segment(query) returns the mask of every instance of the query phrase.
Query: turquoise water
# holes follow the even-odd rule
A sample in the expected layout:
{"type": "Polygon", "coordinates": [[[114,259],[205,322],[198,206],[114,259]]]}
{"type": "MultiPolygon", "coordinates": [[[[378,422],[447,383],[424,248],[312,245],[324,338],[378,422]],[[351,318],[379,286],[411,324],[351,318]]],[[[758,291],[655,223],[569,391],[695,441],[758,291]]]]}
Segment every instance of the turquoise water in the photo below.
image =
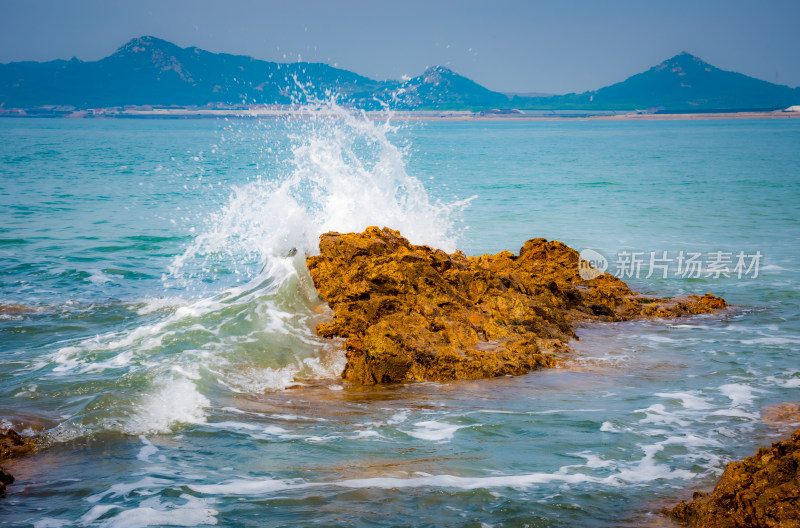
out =
{"type": "Polygon", "coordinates": [[[728,461],[745,456],[793,427],[765,422],[769,405],[800,400],[800,266],[800,177],[800,123],[795,120],[564,122],[433,122],[395,127],[339,115],[337,119],[283,121],[55,120],[0,120],[0,305],[15,305],[0,312],[0,416],[19,429],[44,433],[49,449],[8,465],[18,479],[0,503],[0,519],[8,526],[404,526],[639,526],[658,523],[657,510],[713,483],[728,461]],[[413,241],[475,254],[518,249],[526,239],[541,236],[601,252],[613,272],[622,253],[679,255],[725,253],[761,256],[757,274],[683,277],[671,261],[666,279],[660,272],[626,278],[638,291],[661,295],[715,292],[736,306],[723,314],[668,321],[633,322],[580,329],[573,362],[563,368],[491,380],[365,388],[346,386],[337,376],[344,362],[336,343],[318,339],[311,329],[330,315],[317,299],[302,260],[324,230],[354,231],[375,224],[398,228],[413,241]]]}

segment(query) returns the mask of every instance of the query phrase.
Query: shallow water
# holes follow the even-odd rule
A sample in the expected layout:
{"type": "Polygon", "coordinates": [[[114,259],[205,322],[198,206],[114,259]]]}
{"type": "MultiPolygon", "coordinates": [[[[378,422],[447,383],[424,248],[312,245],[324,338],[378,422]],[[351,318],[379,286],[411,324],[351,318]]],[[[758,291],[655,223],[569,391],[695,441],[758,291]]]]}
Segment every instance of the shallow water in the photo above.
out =
{"type": "Polygon", "coordinates": [[[10,526],[274,525],[633,526],[660,522],[654,511],[713,483],[728,461],[746,456],[792,427],[763,421],[764,406],[800,399],[798,288],[800,125],[794,121],[572,122],[436,122],[395,127],[341,118],[287,122],[218,121],[0,120],[0,304],[22,306],[0,312],[0,415],[15,426],[45,432],[50,449],[9,465],[18,479],[0,505],[0,517],[10,526]],[[302,259],[325,230],[353,231],[374,224],[398,228],[413,241],[475,254],[517,248],[536,235],[600,251],[613,272],[622,251],[677,257],[680,252],[762,254],[757,275],[688,278],[659,272],[625,278],[639,291],[662,295],[715,292],[736,306],[724,313],[681,320],[624,323],[580,329],[574,358],[562,368],[498,379],[367,388],[348,387],[336,377],[344,362],[337,344],[314,337],[313,327],[330,315],[315,295],[302,259]]]}

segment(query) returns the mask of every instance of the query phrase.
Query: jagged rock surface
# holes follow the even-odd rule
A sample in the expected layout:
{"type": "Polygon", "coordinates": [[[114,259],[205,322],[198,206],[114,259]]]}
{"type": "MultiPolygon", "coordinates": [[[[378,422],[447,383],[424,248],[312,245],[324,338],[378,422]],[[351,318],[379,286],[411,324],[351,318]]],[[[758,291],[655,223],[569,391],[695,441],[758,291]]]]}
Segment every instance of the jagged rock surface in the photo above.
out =
{"type": "Polygon", "coordinates": [[[361,384],[409,381],[467,379],[524,373],[536,368],[555,366],[559,355],[569,350],[566,343],[575,336],[573,325],[582,320],[620,321],[636,317],[670,317],[710,312],[727,306],[724,300],[710,294],[679,299],[654,299],[635,295],[623,281],[607,273],[587,281],[580,277],[578,253],[562,243],[539,238],[527,241],[516,256],[508,251],[475,257],[410,244],[399,232],[386,228],[369,227],[361,234],[326,233],[320,237],[320,255],[307,258],[307,264],[318,292],[334,311],[333,321],[317,326],[317,333],[325,338],[342,337],[348,360],[342,377],[361,384]]]}
{"type": "Polygon", "coordinates": [[[800,430],[796,430],[790,439],[775,443],[770,447],[761,447],[756,454],[741,461],[729,463],[712,493],[695,492],[691,502],[682,502],[670,512],[677,520],[694,528],[800,528],[800,430]]]}
{"type": "MultiPolygon", "coordinates": [[[[0,462],[10,458],[15,458],[32,452],[35,446],[33,440],[21,436],[12,429],[0,430],[0,462]]],[[[6,486],[14,482],[14,477],[0,466],[0,497],[5,496],[6,486]]]]}

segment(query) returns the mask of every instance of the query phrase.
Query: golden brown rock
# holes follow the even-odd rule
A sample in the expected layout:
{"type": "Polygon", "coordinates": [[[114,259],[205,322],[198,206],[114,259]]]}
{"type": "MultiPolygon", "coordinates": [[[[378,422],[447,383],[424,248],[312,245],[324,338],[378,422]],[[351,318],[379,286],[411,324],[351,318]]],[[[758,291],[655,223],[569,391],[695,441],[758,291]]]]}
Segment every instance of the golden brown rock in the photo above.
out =
{"type": "MultiPolygon", "coordinates": [[[[33,451],[34,447],[33,440],[20,435],[12,429],[0,429],[0,462],[7,459],[25,455],[33,451]]],[[[0,466],[0,497],[4,497],[6,493],[6,486],[14,482],[14,476],[0,466]]]]}
{"type": "Polygon", "coordinates": [[[691,502],[682,502],[671,511],[672,515],[681,522],[695,528],[800,528],[800,429],[788,440],[775,443],[770,448],[761,447],[756,454],[741,461],[729,463],[711,495],[696,491],[691,502]]]}
{"type": "Polygon", "coordinates": [[[669,317],[710,312],[726,306],[725,301],[710,294],[679,299],[654,299],[637,296],[623,281],[607,273],[588,281],[580,278],[578,253],[560,242],[537,239],[527,241],[517,256],[509,252],[470,258],[459,252],[451,254],[425,246],[413,246],[394,229],[370,227],[361,234],[326,233],[320,237],[320,255],[307,258],[307,264],[317,290],[334,311],[333,321],[316,327],[321,337],[343,337],[348,362],[342,377],[363,384],[406,381],[467,379],[524,373],[536,368],[555,366],[558,353],[569,350],[566,343],[575,336],[573,325],[580,320],[622,321],[633,317],[669,317]]]}
{"type": "MultiPolygon", "coordinates": [[[[9,458],[13,458],[27,454],[33,451],[34,447],[34,442],[29,438],[23,437],[11,429],[0,430],[0,462],[9,458]]],[[[0,466],[0,497],[5,495],[6,486],[14,482],[14,477],[0,466]]]]}
{"type": "Polygon", "coordinates": [[[32,452],[34,448],[34,443],[32,439],[20,435],[12,429],[0,429],[0,460],[18,457],[32,452]]]}

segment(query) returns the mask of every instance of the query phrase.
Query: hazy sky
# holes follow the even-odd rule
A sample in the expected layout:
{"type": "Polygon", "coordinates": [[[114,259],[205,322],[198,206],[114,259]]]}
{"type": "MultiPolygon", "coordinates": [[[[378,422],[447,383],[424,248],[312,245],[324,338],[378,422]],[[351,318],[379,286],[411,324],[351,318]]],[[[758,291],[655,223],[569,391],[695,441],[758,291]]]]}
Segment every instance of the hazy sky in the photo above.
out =
{"type": "Polygon", "coordinates": [[[623,1],[580,0],[526,1],[432,0],[252,1],[222,0],[172,1],[168,0],[78,0],[70,1],[0,0],[0,62],[78,58],[94,61],[108,55],[134,36],[153,35],[183,46],[195,46],[212,51],[249,55],[263,60],[324,62],[378,79],[417,75],[430,65],[443,64],[493,90],[508,92],[579,92],[611,84],[646,69],[684,49],[717,66],[781,84],[800,85],[800,0],[722,1],[651,0],[623,1]]]}

